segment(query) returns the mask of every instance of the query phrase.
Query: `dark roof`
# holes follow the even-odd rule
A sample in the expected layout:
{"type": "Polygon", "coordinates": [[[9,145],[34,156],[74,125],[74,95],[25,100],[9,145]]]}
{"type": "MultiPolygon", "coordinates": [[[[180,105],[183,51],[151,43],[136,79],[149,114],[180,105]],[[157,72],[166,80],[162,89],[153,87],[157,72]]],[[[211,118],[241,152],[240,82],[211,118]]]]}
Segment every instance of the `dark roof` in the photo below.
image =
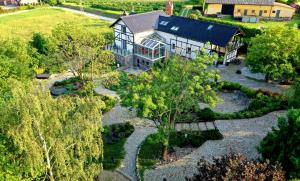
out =
{"type": "Polygon", "coordinates": [[[243,4],[260,5],[273,5],[275,1],[276,0],[207,0],[204,2],[211,4],[243,4]]]}
{"type": "Polygon", "coordinates": [[[174,35],[192,40],[202,42],[204,43],[209,42],[213,44],[218,46],[225,47],[231,39],[236,33],[243,32],[239,28],[232,26],[220,24],[204,21],[196,20],[188,18],[173,16],[168,17],[160,16],[157,26],[157,30],[163,32],[169,33],[174,35]],[[166,26],[160,23],[163,21],[168,22],[166,26]],[[174,30],[174,26],[178,28],[178,31],[174,30]]]}
{"type": "Polygon", "coordinates": [[[111,25],[111,27],[113,26],[121,20],[122,20],[131,31],[133,33],[137,33],[149,30],[154,29],[159,16],[166,16],[165,12],[163,11],[153,11],[152,12],[142,13],[140,14],[136,14],[125,16],[120,17],[116,22],[111,25]]]}

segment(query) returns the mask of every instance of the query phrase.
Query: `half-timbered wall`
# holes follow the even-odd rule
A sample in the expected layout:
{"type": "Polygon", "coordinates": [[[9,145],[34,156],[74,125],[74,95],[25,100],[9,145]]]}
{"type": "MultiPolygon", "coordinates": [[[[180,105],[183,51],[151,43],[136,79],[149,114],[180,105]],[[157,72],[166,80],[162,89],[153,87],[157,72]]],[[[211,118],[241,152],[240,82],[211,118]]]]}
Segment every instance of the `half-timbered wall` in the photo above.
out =
{"type": "Polygon", "coordinates": [[[115,44],[118,48],[125,49],[131,52],[133,52],[134,39],[134,35],[130,30],[124,23],[123,21],[119,21],[114,27],[115,44]],[[122,27],[124,27],[126,28],[126,32],[123,32],[122,27]],[[125,44],[127,45],[124,45],[125,44]]]}

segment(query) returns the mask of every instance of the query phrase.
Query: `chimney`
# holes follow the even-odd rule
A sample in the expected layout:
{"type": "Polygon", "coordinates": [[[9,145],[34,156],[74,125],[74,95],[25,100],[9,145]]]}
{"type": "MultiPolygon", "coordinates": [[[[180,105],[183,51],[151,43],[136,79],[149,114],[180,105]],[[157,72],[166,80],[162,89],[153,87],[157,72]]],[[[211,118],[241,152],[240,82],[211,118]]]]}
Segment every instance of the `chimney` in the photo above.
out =
{"type": "Polygon", "coordinates": [[[173,15],[173,7],[174,9],[173,5],[173,1],[172,0],[168,0],[167,4],[166,5],[166,14],[170,16],[173,15]]]}

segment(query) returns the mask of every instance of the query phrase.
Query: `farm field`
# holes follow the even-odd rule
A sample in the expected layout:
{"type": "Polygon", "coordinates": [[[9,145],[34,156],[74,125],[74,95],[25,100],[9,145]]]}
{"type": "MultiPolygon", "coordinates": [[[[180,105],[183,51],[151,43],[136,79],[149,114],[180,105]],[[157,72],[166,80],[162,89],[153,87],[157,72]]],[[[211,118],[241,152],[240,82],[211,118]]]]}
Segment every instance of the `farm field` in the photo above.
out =
{"type": "Polygon", "coordinates": [[[7,38],[18,38],[22,39],[27,40],[31,39],[32,33],[36,32],[40,32],[44,34],[50,34],[53,28],[60,23],[64,23],[71,22],[75,24],[80,24],[84,26],[92,31],[98,31],[99,33],[104,32],[109,32],[110,30],[108,27],[110,23],[98,19],[92,18],[87,17],[82,15],[76,14],[58,9],[50,8],[38,8],[24,13],[13,15],[4,16],[0,18],[0,39],[7,38]]]}

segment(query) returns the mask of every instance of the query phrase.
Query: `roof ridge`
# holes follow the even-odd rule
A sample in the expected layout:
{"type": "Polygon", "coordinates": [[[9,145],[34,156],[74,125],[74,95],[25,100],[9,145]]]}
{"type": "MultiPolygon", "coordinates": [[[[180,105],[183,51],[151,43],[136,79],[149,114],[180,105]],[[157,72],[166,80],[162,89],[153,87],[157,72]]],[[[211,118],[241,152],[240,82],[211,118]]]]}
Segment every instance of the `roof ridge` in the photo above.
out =
{"type": "Polygon", "coordinates": [[[148,14],[152,14],[158,12],[165,12],[162,10],[155,10],[157,11],[152,11],[141,13],[134,14],[126,16],[121,16],[121,18],[131,17],[136,16],[148,14]]]}

